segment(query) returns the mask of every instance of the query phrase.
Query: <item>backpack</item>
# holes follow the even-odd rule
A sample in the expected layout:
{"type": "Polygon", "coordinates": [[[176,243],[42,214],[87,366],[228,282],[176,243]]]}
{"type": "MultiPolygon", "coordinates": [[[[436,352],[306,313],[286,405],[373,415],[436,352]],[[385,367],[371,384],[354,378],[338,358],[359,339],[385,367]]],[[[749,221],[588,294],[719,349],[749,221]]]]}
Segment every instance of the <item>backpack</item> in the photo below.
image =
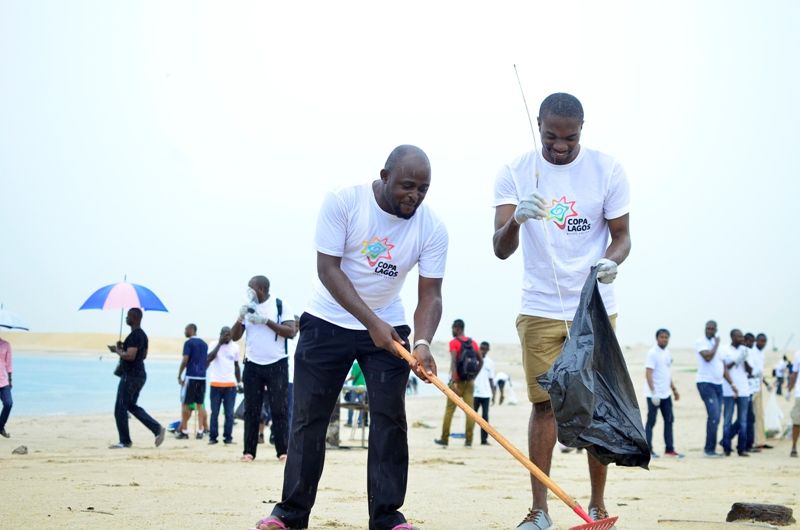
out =
{"type": "Polygon", "coordinates": [[[456,366],[457,373],[461,381],[469,381],[474,379],[478,375],[480,364],[477,353],[473,347],[473,343],[472,339],[467,337],[466,340],[458,339],[461,344],[461,351],[456,366]]]}

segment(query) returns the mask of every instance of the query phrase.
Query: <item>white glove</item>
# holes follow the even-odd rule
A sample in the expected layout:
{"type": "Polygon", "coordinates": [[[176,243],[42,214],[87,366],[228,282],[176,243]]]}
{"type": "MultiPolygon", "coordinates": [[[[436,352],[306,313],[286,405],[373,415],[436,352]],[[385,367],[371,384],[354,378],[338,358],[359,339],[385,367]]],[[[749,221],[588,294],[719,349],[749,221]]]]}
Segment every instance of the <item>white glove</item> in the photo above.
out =
{"type": "Polygon", "coordinates": [[[654,407],[658,407],[659,406],[661,401],[660,398],[656,397],[651,397],[650,399],[652,404],[654,407]]]}
{"type": "Polygon", "coordinates": [[[260,315],[256,313],[250,313],[245,317],[247,321],[253,324],[262,324],[266,325],[269,319],[265,316],[260,315]]]}
{"type": "Polygon", "coordinates": [[[602,258],[596,263],[597,271],[597,280],[602,283],[609,284],[613,282],[616,279],[618,264],[611,260],[606,258],[602,258]]]}
{"type": "Polygon", "coordinates": [[[545,218],[549,215],[546,210],[546,205],[544,197],[534,191],[527,197],[519,202],[514,213],[514,220],[520,225],[529,219],[533,219],[540,220],[545,218]]]}
{"type": "Polygon", "coordinates": [[[239,311],[239,315],[240,319],[243,319],[247,314],[250,307],[249,305],[242,305],[239,311]]]}

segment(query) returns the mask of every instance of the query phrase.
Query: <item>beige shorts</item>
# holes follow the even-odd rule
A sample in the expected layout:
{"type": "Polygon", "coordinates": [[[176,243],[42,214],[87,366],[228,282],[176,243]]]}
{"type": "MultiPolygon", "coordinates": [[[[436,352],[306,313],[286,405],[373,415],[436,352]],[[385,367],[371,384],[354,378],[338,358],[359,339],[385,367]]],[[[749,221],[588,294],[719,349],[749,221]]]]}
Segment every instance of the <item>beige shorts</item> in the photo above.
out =
{"type": "MultiPolygon", "coordinates": [[[[534,404],[550,400],[548,392],[539,385],[536,378],[548,371],[560,354],[567,337],[565,321],[527,315],[519,315],[516,321],[516,325],[523,353],[523,367],[525,372],[529,401],[534,404]]],[[[615,328],[617,314],[609,316],[612,328],[615,328]]],[[[566,324],[571,326],[571,321],[566,324]]]]}
{"type": "Polygon", "coordinates": [[[794,405],[790,413],[793,425],[800,425],[800,397],[796,397],[794,405]]]}

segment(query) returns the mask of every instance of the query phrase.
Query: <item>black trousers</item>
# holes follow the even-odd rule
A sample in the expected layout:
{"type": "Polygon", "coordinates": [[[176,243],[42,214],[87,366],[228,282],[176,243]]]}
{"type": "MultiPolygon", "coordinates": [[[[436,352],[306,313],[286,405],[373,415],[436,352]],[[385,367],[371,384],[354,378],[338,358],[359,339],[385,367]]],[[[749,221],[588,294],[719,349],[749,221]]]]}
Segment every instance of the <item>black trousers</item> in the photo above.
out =
{"type": "MultiPolygon", "coordinates": [[[[482,407],[482,417],[485,421],[489,422],[489,414],[490,398],[486,397],[487,398],[474,397],[474,404],[473,408],[477,413],[482,407]]],[[[488,433],[481,427],[481,443],[488,442],[488,433]]]]}
{"type": "MultiPolygon", "coordinates": [[[[407,424],[405,410],[405,390],[409,374],[408,362],[375,346],[367,331],[346,329],[305,313],[300,320],[300,336],[295,355],[294,394],[293,418],[288,456],[284,474],[282,500],[271,512],[292,528],[307,528],[325,460],[325,440],[328,423],[344,382],[353,362],[357,358],[366,380],[371,419],[368,454],[368,505],[370,530],[387,530],[406,521],[399,509],[403,504],[407,486],[408,462],[407,424]]],[[[410,332],[408,325],[395,328],[405,342],[410,332]]]]}
{"type": "Polygon", "coordinates": [[[146,381],[146,375],[137,376],[122,375],[119,380],[114,412],[116,424],[118,431],[120,443],[129,446],[131,445],[128,420],[128,412],[141,422],[156,436],[160,433],[161,425],[154,419],[141,407],[137,404],[140,393],[146,381]]]}
{"type": "Polygon", "coordinates": [[[244,416],[244,447],[243,454],[249,454],[255,457],[257,453],[259,424],[261,420],[262,403],[266,399],[269,403],[271,411],[276,455],[280,456],[288,452],[288,359],[283,359],[277,362],[266,365],[260,365],[249,361],[245,363],[242,379],[244,390],[245,407],[244,416]]]}

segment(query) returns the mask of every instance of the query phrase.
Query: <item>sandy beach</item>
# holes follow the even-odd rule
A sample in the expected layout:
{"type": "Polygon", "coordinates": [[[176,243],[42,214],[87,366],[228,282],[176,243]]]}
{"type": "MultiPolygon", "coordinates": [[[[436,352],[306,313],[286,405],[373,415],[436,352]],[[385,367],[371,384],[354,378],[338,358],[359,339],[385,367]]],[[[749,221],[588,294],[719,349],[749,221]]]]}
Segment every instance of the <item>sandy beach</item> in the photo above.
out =
{"type": "MultiPolygon", "coordinates": [[[[108,396],[108,414],[93,416],[31,417],[12,415],[7,428],[13,438],[0,440],[0,527],[17,529],[40,528],[248,528],[280,498],[283,467],[268,444],[260,446],[257,460],[251,464],[240,464],[242,421],[235,428],[236,446],[210,446],[204,441],[167,439],[160,448],[153,447],[152,436],[138,421],[131,420],[133,449],[111,451],[106,447],[117,440],[112,411],[114,396],[108,396]],[[12,455],[12,450],[21,445],[28,446],[28,455],[12,455]]],[[[687,528],[737,528],[723,521],[733,501],[773,503],[800,509],[800,461],[788,458],[790,442],[786,440],[770,440],[774,448],[747,458],[703,459],[705,412],[694,385],[694,362],[690,351],[674,351],[673,375],[683,398],[675,404],[675,447],[687,456],[682,460],[654,459],[649,471],[638,468],[611,468],[607,492],[608,511],[620,517],[619,529],[687,528]]],[[[438,435],[445,403],[444,396],[411,396],[407,401],[411,463],[404,515],[424,530],[512,529],[520,522],[530,503],[528,472],[497,444],[464,448],[456,438],[446,450],[432,444],[438,435]]],[[[367,527],[366,480],[366,454],[349,430],[342,430],[343,443],[353,448],[329,450],[310,529],[363,529],[367,527]]],[[[525,449],[528,407],[522,386],[522,372],[517,345],[496,345],[491,352],[499,369],[508,372],[517,383],[518,404],[492,407],[490,422],[516,446],[525,449]]],[[[589,491],[585,455],[555,453],[552,476],[565,490],[586,505],[589,491]]],[[[80,336],[71,342],[64,337],[52,338],[53,349],[29,334],[29,340],[16,342],[17,349],[80,351],[99,337],[80,336]]],[[[558,528],[567,529],[581,521],[554,496],[549,509],[558,528]]],[[[643,348],[625,349],[630,371],[639,394],[643,383],[643,348]]],[[[176,419],[177,410],[151,411],[162,424],[176,419]]],[[[655,451],[664,452],[660,420],[654,434],[655,451]]],[[[463,431],[464,414],[456,413],[452,431],[463,431]]],[[[780,399],[788,418],[790,403],[780,399]]]]}

